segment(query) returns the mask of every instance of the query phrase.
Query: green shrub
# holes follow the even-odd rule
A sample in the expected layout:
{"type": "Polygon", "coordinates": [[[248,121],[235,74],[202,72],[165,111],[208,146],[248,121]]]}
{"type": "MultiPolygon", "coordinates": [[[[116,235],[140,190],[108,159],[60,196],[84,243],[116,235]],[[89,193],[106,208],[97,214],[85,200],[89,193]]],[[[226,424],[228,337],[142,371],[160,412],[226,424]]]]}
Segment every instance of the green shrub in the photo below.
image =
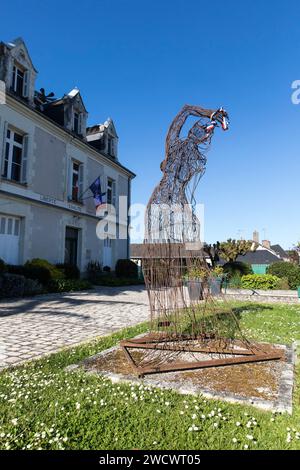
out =
{"type": "Polygon", "coordinates": [[[137,264],[132,261],[128,259],[119,259],[116,264],[115,271],[117,277],[124,278],[128,278],[137,279],[138,277],[138,268],[137,264]]]}
{"type": "Polygon", "coordinates": [[[11,274],[15,274],[22,275],[26,277],[27,277],[27,271],[25,267],[26,266],[20,265],[7,265],[7,272],[11,274]]]}
{"type": "Polygon", "coordinates": [[[26,276],[32,279],[36,279],[44,285],[48,283],[52,280],[64,279],[64,273],[58,269],[52,264],[45,260],[36,258],[28,261],[24,265],[27,270],[28,275],[26,276]],[[47,275],[46,273],[47,270],[47,275]]]}
{"type": "Polygon", "coordinates": [[[80,277],[80,271],[78,267],[74,265],[66,263],[59,263],[55,265],[57,269],[61,271],[65,279],[79,279],[80,277]]]}
{"type": "Polygon", "coordinates": [[[282,279],[282,278],[286,278],[288,281],[290,289],[297,289],[298,286],[300,286],[300,267],[292,263],[286,262],[277,262],[279,263],[275,263],[268,267],[268,271],[267,269],[268,274],[274,275],[282,279]]]}
{"type": "Polygon", "coordinates": [[[7,271],[7,267],[5,262],[0,258],[0,273],[6,272],[7,271]]]}
{"type": "Polygon", "coordinates": [[[90,283],[86,280],[79,280],[61,279],[57,279],[55,280],[51,280],[47,286],[47,291],[51,293],[73,292],[83,290],[91,289],[92,287],[90,283]]]}
{"type": "Polygon", "coordinates": [[[230,262],[226,263],[223,267],[224,272],[228,274],[230,279],[231,278],[236,276],[240,276],[246,275],[253,274],[253,272],[252,268],[249,264],[242,262],[234,261],[236,262],[230,262]]]}
{"type": "Polygon", "coordinates": [[[92,282],[96,281],[101,274],[102,272],[102,264],[97,261],[91,261],[87,264],[86,269],[88,279],[92,282]]]}
{"type": "Polygon", "coordinates": [[[25,277],[23,276],[17,275],[15,274],[5,273],[1,276],[0,291],[0,297],[3,298],[17,297],[21,297],[24,295],[25,277]]]}
{"type": "Polygon", "coordinates": [[[41,294],[44,292],[44,289],[42,285],[36,280],[31,279],[29,278],[25,278],[24,289],[24,296],[32,296],[36,295],[41,294]]]}
{"type": "Polygon", "coordinates": [[[252,275],[248,275],[242,276],[241,280],[241,284],[242,288],[247,289],[258,289],[269,290],[276,289],[278,284],[279,278],[275,276],[268,274],[262,275],[258,274],[254,274],[252,275]]]}
{"type": "Polygon", "coordinates": [[[242,284],[241,276],[237,274],[229,278],[229,288],[237,288],[235,289],[241,288],[241,282],[242,284]]]}
{"type": "Polygon", "coordinates": [[[280,278],[278,281],[276,288],[276,289],[283,290],[288,290],[290,289],[288,279],[286,278],[280,278]]]}

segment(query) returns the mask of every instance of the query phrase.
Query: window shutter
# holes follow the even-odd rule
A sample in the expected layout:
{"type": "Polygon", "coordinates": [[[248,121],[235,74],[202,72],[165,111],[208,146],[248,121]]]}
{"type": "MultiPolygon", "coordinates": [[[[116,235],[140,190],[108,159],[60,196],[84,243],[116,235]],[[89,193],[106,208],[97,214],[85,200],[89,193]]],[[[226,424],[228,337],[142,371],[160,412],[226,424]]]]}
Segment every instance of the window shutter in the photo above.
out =
{"type": "Polygon", "coordinates": [[[83,176],[84,178],[83,171],[83,164],[80,164],[79,167],[78,184],[78,191],[79,201],[83,200],[82,199],[83,189],[83,176]]]}
{"type": "Polygon", "coordinates": [[[6,139],[8,126],[8,122],[4,122],[3,138],[2,147],[2,159],[0,162],[1,174],[5,173],[4,172],[4,165],[5,157],[6,139]]]}
{"type": "Polygon", "coordinates": [[[79,115],[79,133],[80,135],[84,135],[84,115],[85,114],[81,113],[79,115]]]}
{"type": "Polygon", "coordinates": [[[116,204],[116,183],[114,180],[112,183],[112,205],[115,206],[116,204]]]}
{"type": "Polygon", "coordinates": [[[22,175],[21,179],[22,183],[26,183],[27,181],[27,169],[28,151],[28,146],[29,136],[27,135],[26,134],[23,138],[23,143],[22,162],[22,175]]]}
{"type": "Polygon", "coordinates": [[[78,134],[80,134],[81,136],[82,132],[82,113],[79,113],[78,116],[78,134]]]}
{"type": "Polygon", "coordinates": [[[27,71],[26,70],[24,74],[23,89],[23,96],[27,98],[29,94],[29,72],[27,71]]]}
{"type": "Polygon", "coordinates": [[[115,157],[115,140],[113,137],[111,140],[111,156],[115,157]]]}
{"type": "Polygon", "coordinates": [[[70,200],[71,200],[72,196],[72,182],[73,164],[73,160],[67,158],[67,199],[70,200]]]}

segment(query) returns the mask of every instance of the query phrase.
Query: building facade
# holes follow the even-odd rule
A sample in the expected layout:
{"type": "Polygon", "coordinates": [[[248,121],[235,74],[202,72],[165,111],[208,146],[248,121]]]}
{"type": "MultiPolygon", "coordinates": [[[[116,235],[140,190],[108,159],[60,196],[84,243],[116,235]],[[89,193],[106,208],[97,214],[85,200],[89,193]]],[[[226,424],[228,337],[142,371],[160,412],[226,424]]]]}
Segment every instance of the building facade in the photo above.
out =
{"type": "Polygon", "coordinates": [[[127,238],[118,239],[119,230],[127,233],[128,223],[127,214],[119,217],[118,204],[119,196],[126,196],[128,206],[130,202],[131,179],[136,175],[119,163],[118,155],[118,138],[113,121],[109,119],[103,124],[87,127],[88,115],[78,88],[58,99],[46,94],[44,90],[35,91],[36,71],[23,40],[18,39],[10,43],[0,43],[0,80],[6,84],[5,103],[0,105],[0,258],[11,264],[22,264],[31,258],[42,258],[54,263],[65,262],[75,264],[83,271],[89,261],[98,261],[104,266],[109,266],[113,269],[118,258],[129,258],[129,243],[127,238]],[[99,176],[106,203],[115,205],[117,214],[117,227],[114,235],[108,232],[104,240],[97,237],[96,228],[99,219],[96,214],[93,198],[89,187],[99,176]]]}

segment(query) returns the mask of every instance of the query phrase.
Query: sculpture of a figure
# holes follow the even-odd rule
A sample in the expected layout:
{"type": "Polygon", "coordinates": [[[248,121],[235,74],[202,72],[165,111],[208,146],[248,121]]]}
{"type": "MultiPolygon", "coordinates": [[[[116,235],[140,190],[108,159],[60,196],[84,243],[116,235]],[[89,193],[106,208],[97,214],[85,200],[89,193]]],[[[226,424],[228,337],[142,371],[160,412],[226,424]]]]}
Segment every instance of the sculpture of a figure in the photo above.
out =
{"type": "Polygon", "coordinates": [[[121,346],[129,361],[140,376],[151,373],[193,369],[279,359],[283,356],[280,351],[268,350],[248,342],[241,333],[238,322],[232,310],[224,317],[216,313],[209,285],[210,271],[203,256],[203,251],[196,248],[199,237],[200,222],[193,211],[193,190],[189,198],[187,191],[192,178],[200,179],[205,172],[207,151],[216,127],[220,125],[226,131],[228,127],[228,115],[223,108],[216,110],[204,109],[198,106],[185,105],[172,122],[166,137],[165,158],[161,164],[162,178],[152,193],[146,210],[144,251],[142,263],[144,277],[150,305],[150,322],[149,333],[143,337],[121,341],[121,346]],[[186,138],[181,137],[181,131],[189,116],[198,118],[196,122],[190,129],[186,138]],[[200,353],[208,354],[208,359],[190,357],[200,353]],[[138,349],[144,351],[140,357],[133,352],[138,349]],[[176,359],[184,356],[180,361],[176,359]]]}
{"type": "Polygon", "coordinates": [[[161,164],[161,169],[163,176],[160,182],[154,190],[147,206],[146,213],[145,236],[145,242],[183,242],[194,241],[199,237],[200,223],[191,209],[191,203],[188,199],[186,193],[188,185],[193,178],[198,177],[198,181],[205,172],[206,164],[206,158],[205,154],[210,144],[215,128],[220,124],[225,131],[228,127],[227,114],[223,108],[216,110],[204,109],[198,106],[185,105],[172,122],[167,135],[165,150],[165,158],[161,164]],[[186,139],[180,136],[183,126],[190,115],[199,118],[189,131],[186,139]]]}

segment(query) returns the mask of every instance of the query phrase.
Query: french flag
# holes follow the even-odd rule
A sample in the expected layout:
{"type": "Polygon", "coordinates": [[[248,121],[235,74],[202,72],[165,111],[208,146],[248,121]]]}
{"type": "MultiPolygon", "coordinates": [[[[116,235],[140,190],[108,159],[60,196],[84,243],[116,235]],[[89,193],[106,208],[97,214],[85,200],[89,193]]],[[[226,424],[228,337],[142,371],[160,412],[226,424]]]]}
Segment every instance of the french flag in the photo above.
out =
{"type": "Polygon", "coordinates": [[[104,205],[103,196],[107,193],[103,193],[101,189],[101,186],[100,175],[90,186],[89,188],[93,194],[94,202],[96,210],[101,206],[104,205]]]}

